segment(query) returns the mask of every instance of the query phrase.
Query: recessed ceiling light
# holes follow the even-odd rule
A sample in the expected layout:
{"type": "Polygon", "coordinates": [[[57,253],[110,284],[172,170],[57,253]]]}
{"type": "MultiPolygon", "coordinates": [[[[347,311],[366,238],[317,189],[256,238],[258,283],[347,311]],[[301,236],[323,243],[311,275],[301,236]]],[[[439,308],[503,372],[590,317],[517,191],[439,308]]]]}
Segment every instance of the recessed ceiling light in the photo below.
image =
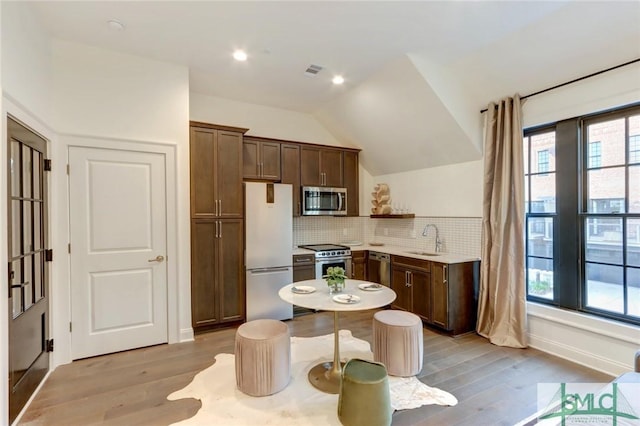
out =
{"type": "Polygon", "coordinates": [[[110,30],[117,31],[122,31],[125,29],[125,25],[121,22],[117,20],[113,19],[108,21],[107,22],[108,26],[110,30]]]}
{"type": "Polygon", "coordinates": [[[340,75],[335,75],[332,80],[333,84],[339,85],[344,83],[344,78],[340,75]]]}
{"type": "Polygon", "coordinates": [[[234,59],[238,61],[246,61],[247,59],[247,55],[244,51],[240,50],[236,50],[233,54],[234,59]]]}

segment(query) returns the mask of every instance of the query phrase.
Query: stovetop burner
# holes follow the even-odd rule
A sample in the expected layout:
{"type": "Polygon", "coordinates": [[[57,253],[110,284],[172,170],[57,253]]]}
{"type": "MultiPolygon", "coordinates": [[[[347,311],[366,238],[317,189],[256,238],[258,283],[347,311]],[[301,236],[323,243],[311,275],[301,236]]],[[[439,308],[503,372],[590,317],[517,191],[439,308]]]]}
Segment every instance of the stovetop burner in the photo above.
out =
{"type": "Polygon", "coordinates": [[[297,247],[315,251],[315,258],[325,258],[329,257],[334,258],[336,257],[341,258],[351,258],[351,251],[349,247],[339,245],[331,244],[313,244],[309,245],[301,245],[297,247]]]}
{"type": "Polygon", "coordinates": [[[313,244],[309,245],[301,245],[297,247],[312,250],[317,252],[319,251],[323,251],[342,250],[349,249],[349,247],[339,245],[331,244],[313,244]]]}

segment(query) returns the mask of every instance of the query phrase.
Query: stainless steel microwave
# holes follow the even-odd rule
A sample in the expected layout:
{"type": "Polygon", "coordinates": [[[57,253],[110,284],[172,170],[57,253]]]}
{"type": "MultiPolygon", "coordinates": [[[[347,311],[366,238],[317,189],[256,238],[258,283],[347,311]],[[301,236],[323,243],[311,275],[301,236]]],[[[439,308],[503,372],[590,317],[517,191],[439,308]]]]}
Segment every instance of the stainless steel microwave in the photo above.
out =
{"type": "Polygon", "coordinates": [[[347,214],[347,192],[346,188],[325,187],[318,187],[302,186],[302,215],[315,215],[342,216],[347,214]]]}

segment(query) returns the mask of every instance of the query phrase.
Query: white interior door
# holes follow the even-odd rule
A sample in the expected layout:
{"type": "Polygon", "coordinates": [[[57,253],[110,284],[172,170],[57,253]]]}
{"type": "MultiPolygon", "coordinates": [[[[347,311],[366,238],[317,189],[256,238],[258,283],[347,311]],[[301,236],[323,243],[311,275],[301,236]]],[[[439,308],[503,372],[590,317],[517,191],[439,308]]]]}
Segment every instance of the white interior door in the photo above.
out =
{"type": "Polygon", "coordinates": [[[69,147],[70,241],[71,253],[72,357],[76,359],[167,342],[167,271],[165,259],[166,253],[166,208],[165,155],[157,153],[86,147],[69,147]]]}

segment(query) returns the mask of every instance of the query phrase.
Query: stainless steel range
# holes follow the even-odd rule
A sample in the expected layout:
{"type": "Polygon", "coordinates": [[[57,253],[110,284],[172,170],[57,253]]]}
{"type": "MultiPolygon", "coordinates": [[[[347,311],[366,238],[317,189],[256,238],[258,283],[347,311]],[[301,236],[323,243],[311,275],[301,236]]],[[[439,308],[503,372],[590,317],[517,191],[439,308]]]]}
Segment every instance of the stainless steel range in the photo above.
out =
{"type": "Polygon", "coordinates": [[[301,245],[298,247],[315,251],[315,260],[316,264],[315,271],[315,278],[320,279],[326,272],[329,267],[339,266],[345,269],[345,273],[347,277],[352,277],[352,260],[351,251],[349,247],[331,244],[314,244],[310,245],[301,245]]]}

